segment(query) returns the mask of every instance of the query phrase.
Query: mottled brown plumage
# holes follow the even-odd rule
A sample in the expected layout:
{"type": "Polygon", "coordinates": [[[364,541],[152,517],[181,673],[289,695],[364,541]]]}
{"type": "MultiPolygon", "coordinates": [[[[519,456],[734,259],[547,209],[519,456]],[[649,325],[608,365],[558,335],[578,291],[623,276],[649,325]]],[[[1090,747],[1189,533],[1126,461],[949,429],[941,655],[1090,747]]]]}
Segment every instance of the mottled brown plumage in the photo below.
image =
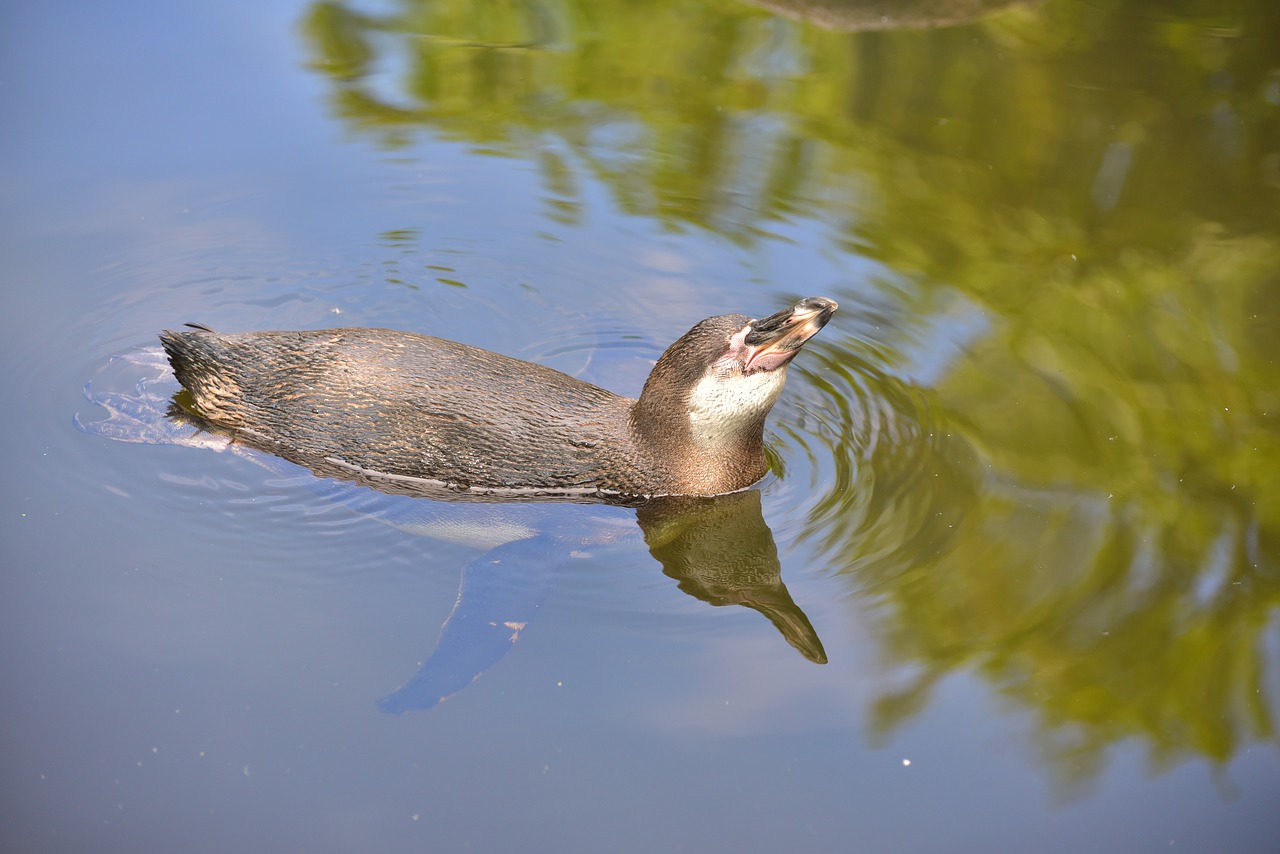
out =
{"type": "Polygon", "coordinates": [[[162,343],[197,415],[218,428],[241,434],[288,457],[319,461],[368,473],[428,480],[473,493],[604,493],[634,496],[723,493],[746,487],[766,474],[762,424],[780,388],[787,361],[835,312],[834,301],[812,297],[761,322],[732,314],[705,319],[670,347],[655,366],[638,401],[628,399],[546,367],[434,337],[382,329],[219,334],[203,328],[160,334],[162,343]]]}

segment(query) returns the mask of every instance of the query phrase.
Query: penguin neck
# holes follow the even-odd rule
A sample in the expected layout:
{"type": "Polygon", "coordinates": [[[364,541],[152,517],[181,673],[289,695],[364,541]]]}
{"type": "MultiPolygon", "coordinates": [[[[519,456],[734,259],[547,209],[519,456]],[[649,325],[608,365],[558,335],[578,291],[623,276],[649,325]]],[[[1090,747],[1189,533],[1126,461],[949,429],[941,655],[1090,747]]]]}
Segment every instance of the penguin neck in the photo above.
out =
{"type": "Polygon", "coordinates": [[[763,440],[764,422],[785,381],[784,371],[779,370],[726,380],[708,374],[686,389],[673,389],[648,385],[629,410],[629,428],[640,453],[660,475],[667,493],[714,495],[743,489],[762,478],[768,469],[763,440]]]}

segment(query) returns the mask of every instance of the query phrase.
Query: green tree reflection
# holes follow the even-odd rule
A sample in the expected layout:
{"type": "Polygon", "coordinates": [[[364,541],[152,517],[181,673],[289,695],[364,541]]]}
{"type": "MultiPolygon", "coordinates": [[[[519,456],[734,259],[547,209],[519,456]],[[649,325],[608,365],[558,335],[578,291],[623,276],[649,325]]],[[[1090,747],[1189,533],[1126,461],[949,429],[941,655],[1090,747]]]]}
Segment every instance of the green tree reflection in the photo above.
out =
{"type": "Polygon", "coordinates": [[[799,218],[820,223],[837,247],[879,261],[896,279],[892,332],[826,343],[811,377],[832,399],[805,403],[837,426],[821,451],[796,434],[812,456],[835,454],[836,485],[815,503],[811,533],[873,608],[894,685],[876,705],[876,728],[885,732],[927,702],[930,686],[959,667],[980,671],[1011,701],[1036,711],[1042,745],[1068,780],[1088,780],[1117,741],[1142,739],[1158,766],[1191,754],[1225,762],[1247,741],[1276,738],[1265,646],[1280,600],[1280,72],[1280,4],[1257,0],[1167,3],[1162,0],[1050,0],[984,15],[986,3],[940,4],[936,25],[974,17],[971,25],[842,34],[816,9],[874,3],[773,3],[818,24],[797,23],[730,0],[691,2],[403,2],[378,16],[339,2],[314,3],[302,23],[312,67],[330,77],[335,114],[388,147],[425,132],[538,163],[559,221],[571,224],[584,173],[608,187],[624,211],[750,243],[799,218]],[[938,304],[950,292],[987,318],[984,335],[921,388],[905,386],[909,347],[953,320],[938,304]]]}

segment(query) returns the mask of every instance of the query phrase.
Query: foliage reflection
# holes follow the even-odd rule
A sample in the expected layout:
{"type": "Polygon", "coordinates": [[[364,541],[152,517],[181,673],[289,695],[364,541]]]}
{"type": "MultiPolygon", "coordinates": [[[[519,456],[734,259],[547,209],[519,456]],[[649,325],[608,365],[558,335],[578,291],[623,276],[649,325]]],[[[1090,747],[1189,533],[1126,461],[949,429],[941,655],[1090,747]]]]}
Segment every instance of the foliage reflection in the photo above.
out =
{"type": "Polygon", "coordinates": [[[1087,780],[1117,741],[1141,738],[1159,765],[1193,754],[1224,762],[1251,740],[1276,737],[1264,645],[1280,601],[1280,280],[1280,5],[1262,2],[1184,2],[1175,15],[1162,0],[1055,1],[986,12],[970,3],[934,4],[957,13],[892,31],[839,33],[811,10],[840,3],[788,3],[787,15],[818,19],[815,27],[734,2],[404,2],[378,16],[344,3],[314,3],[302,23],[314,68],[330,77],[335,114],[388,147],[425,132],[538,163],[558,221],[572,226],[583,181],[603,183],[623,211],[750,244],[802,220],[836,248],[878,262],[886,272],[887,319],[820,347],[821,365],[807,367],[806,428],[783,433],[822,473],[806,533],[872,607],[893,686],[876,704],[875,727],[886,732],[927,702],[930,686],[958,668],[972,668],[1039,719],[1042,745],[1068,780],[1087,780]],[[962,343],[940,364],[923,371],[918,353],[949,334],[962,343]]]}

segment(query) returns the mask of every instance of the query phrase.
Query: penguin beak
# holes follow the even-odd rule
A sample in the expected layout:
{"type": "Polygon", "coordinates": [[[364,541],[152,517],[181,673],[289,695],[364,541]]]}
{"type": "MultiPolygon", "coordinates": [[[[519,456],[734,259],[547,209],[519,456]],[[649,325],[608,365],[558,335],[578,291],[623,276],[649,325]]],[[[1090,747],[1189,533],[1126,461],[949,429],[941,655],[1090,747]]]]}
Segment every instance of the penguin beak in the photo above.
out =
{"type": "Polygon", "coordinates": [[[786,365],[806,342],[825,326],[839,306],[835,301],[824,297],[811,297],[800,301],[793,306],[762,319],[754,320],[747,324],[743,341],[745,352],[744,372],[749,373],[764,370],[772,370],[786,365]]]}

